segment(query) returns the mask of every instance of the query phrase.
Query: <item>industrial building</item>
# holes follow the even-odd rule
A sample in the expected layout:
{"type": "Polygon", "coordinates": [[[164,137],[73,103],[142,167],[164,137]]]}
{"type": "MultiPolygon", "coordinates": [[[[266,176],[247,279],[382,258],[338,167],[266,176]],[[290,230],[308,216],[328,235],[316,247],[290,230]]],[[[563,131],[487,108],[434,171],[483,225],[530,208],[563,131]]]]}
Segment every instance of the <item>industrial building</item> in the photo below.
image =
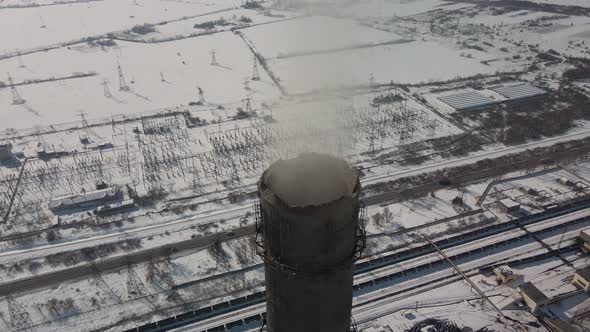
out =
{"type": "Polygon", "coordinates": [[[590,250],[590,230],[584,230],[580,232],[579,240],[581,243],[582,250],[589,254],[590,250]]]}
{"type": "Polygon", "coordinates": [[[496,276],[496,280],[503,284],[508,283],[515,280],[516,278],[515,274],[514,273],[510,268],[510,267],[506,265],[502,265],[494,269],[493,271],[496,276]]]}
{"type": "Polygon", "coordinates": [[[498,102],[475,91],[468,92],[440,97],[438,99],[458,111],[480,109],[497,103],[498,102]]]}
{"type": "Polygon", "coordinates": [[[439,97],[438,99],[452,108],[457,111],[461,111],[485,109],[492,105],[514,103],[530,100],[544,96],[547,92],[526,82],[519,82],[515,84],[508,84],[485,89],[466,91],[439,97]]]}
{"type": "Polygon", "coordinates": [[[7,161],[11,159],[12,157],[12,145],[9,141],[8,143],[0,143],[0,161],[7,161]]]}
{"type": "Polygon", "coordinates": [[[573,284],[584,290],[587,293],[590,288],[590,266],[577,270],[574,274],[574,276],[572,280],[572,284],[573,284]]]}
{"type": "Polygon", "coordinates": [[[131,209],[135,207],[135,203],[134,199],[128,199],[122,201],[104,205],[97,207],[96,211],[96,214],[101,215],[108,215],[122,212],[131,209]]]}
{"type": "Polygon", "coordinates": [[[528,282],[518,287],[518,290],[523,300],[529,309],[533,314],[537,313],[540,307],[545,305],[549,302],[549,298],[542,292],[531,282],[528,282]]]}
{"type": "Polygon", "coordinates": [[[503,199],[497,202],[501,210],[505,213],[512,214],[512,213],[516,213],[520,211],[520,204],[517,202],[513,200],[508,198],[509,199],[503,199]]]}
{"type": "Polygon", "coordinates": [[[308,153],[293,159],[276,162],[264,172],[258,184],[260,203],[260,210],[257,217],[257,241],[262,249],[260,254],[265,259],[265,270],[267,305],[266,318],[268,332],[338,332],[349,331],[351,324],[353,273],[353,263],[364,247],[364,229],[359,221],[360,203],[360,183],[358,175],[345,161],[327,155],[308,153]]]}
{"type": "Polygon", "coordinates": [[[108,188],[100,190],[65,196],[51,199],[49,205],[50,210],[55,212],[73,208],[83,208],[90,207],[116,199],[119,195],[117,188],[108,188]]]}
{"type": "Polygon", "coordinates": [[[519,84],[499,86],[501,87],[490,88],[491,90],[503,96],[510,101],[517,101],[526,99],[528,100],[532,98],[538,97],[548,94],[545,90],[540,89],[528,83],[517,83],[519,84]]]}

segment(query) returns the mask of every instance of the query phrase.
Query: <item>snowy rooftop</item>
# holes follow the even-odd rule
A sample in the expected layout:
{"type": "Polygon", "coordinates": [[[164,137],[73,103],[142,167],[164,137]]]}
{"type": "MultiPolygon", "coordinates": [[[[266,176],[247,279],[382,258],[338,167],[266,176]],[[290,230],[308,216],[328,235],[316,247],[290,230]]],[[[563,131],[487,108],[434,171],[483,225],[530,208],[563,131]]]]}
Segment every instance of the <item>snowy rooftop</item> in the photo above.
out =
{"type": "Polygon", "coordinates": [[[529,282],[528,282],[518,287],[523,293],[527,294],[527,296],[537,303],[548,300],[547,296],[536,287],[533,283],[529,282]]]}
{"type": "Polygon", "coordinates": [[[510,268],[508,265],[503,265],[494,269],[494,272],[498,274],[501,274],[506,276],[511,275],[515,274],[514,273],[510,268]]]}
{"type": "Polygon", "coordinates": [[[441,97],[438,99],[452,107],[456,110],[463,110],[486,106],[495,103],[495,101],[475,91],[441,97]]]}
{"type": "Polygon", "coordinates": [[[517,202],[511,199],[502,199],[501,201],[500,199],[500,204],[501,204],[507,208],[516,208],[520,206],[521,205],[517,202]]]}
{"type": "Polygon", "coordinates": [[[490,89],[504,96],[509,99],[513,100],[533,97],[543,95],[547,93],[547,92],[532,85],[528,83],[520,83],[522,84],[502,86],[490,89]]]}
{"type": "Polygon", "coordinates": [[[50,208],[53,209],[61,207],[65,207],[103,199],[110,197],[114,197],[116,194],[116,190],[113,188],[108,188],[106,189],[98,190],[96,191],[79,194],[56,198],[50,200],[49,205],[50,208]]]}

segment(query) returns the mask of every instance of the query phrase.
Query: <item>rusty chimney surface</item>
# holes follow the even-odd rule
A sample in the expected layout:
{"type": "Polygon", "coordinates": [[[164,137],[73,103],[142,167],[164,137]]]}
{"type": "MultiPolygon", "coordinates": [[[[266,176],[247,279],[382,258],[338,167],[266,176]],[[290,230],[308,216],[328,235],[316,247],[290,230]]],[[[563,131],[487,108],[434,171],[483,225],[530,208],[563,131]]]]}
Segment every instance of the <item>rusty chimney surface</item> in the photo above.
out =
{"type": "Polygon", "coordinates": [[[326,154],[306,153],[292,159],[277,161],[267,169],[262,178],[263,184],[269,189],[286,205],[290,207],[320,206],[335,201],[344,197],[352,197],[358,184],[358,175],[345,161],[326,154]]]}

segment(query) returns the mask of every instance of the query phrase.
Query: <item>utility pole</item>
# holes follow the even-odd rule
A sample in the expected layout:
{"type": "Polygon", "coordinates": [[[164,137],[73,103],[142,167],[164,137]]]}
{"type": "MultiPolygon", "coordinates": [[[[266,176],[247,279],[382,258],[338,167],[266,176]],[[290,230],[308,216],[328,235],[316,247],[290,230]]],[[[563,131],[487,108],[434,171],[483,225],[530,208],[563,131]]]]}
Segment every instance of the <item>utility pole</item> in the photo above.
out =
{"type": "Polygon", "coordinates": [[[42,16],[40,14],[39,16],[41,24],[40,28],[47,28],[46,24],[42,16]]]}
{"type": "Polygon", "coordinates": [[[211,56],[211,65],[213,66],[217,66],[218,64],[217,60],[216,59],[216,51],[214,49],[210,52],[211,56]]]}

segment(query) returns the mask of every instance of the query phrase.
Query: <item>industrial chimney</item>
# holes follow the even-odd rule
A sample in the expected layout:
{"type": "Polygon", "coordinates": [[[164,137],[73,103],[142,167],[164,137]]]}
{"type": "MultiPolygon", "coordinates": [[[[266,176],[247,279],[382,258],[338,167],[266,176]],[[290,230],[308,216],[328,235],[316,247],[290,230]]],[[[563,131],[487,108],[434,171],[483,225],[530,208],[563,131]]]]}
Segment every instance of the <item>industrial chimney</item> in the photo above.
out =
{"type": "Polygon", "coordinates": [[[353,264],[363,250],[365,241],[364,229],[359,221],[360,201],[360,184],[358,174],[344,161],[328,155],[308,153],[293,159],[277,161],[264,172],[258,184],[260,203],[257,225],[257,238],[265,264],[267,310],[266,319],[268,332],[344,332],[350,330],[353,277],[353,264]]]}

